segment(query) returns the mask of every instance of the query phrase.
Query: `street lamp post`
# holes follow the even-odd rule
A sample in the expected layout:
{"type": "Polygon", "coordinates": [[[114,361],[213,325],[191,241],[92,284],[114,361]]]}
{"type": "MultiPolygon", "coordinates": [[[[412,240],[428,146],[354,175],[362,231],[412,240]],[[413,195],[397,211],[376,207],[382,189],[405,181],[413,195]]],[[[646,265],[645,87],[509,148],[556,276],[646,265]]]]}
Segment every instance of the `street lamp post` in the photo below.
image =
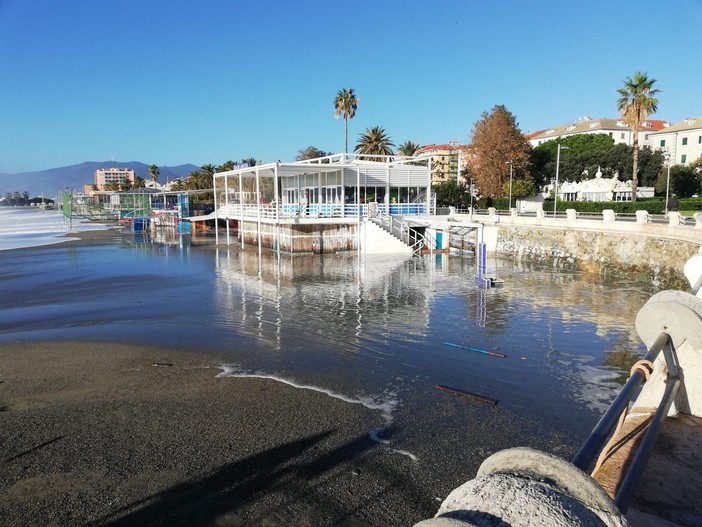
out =
{"type": "Polygon", "coordinates": [[[473,211],[473,179],[471,176],[470,181],[470,190],[469,188],[470,194],[470,214],[472,217],[473,211]]]}
{"type": "Polygon", "coordinates": [[[664,157],[666,161],[667,167],[667,177],[666,192],[665,209],[665,213],[667,217],[668,211],[669,196],[670,178],[670,153],[666,151],[664,154],[664,157]]]}
{"type": "Polygon", "coordinates": [[[511,210],[512,198],[512,184],[513,166],[513,162],[512,160],[505,162],[510,165],[510,172],[509,193],[509,210],[511,210]]]}
{"type": "Polygon", "coordinates": [[[565,150],[570,148],[568,147],[564,147],[560,144],[558,144],[557,154],[556,177],[554,192],[554,202],[553,217],[556,218],[556,213],[558,194],[558,184],[559,173],[560,155],[561,149],[565,150]]]}

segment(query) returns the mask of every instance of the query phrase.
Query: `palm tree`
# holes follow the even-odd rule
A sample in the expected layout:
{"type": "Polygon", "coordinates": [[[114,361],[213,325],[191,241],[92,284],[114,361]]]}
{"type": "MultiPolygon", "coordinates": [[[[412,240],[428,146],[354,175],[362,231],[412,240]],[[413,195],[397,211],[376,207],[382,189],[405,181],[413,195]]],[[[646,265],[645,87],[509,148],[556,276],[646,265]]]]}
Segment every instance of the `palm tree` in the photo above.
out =
{"type": "Polygon", "coordinates": [[[148,171],[151,177],[151,181],[156,182],[160,173],[159,167],[157,165],[153,164],[149,167],[148,171]]]}
{"type": "Polygon", "coordinates": [[[370,128],[366,128],[365,132],[360,135],[353,152],[370,155],[392,155],[394,144],[383,128],[379,126],[370,128]]]}
{"type": "Polygon", "coordinates": [[[654,96],[661,90],[651,88],[657,80],[648,78],[645,73],[638,72],[632,77],[627,77],[623,88],[616,90],[620,96],[617,102],[618,111],[622,113],[623,119],[632,129],[633,139],[633,165],[632,188],[632,201],[636,201],[638,178],[638,133],[640,127],[650,113],[656,113],[658,101],[654,96]]]}
{"type": "Polygon", "coordinates": [[[419,149],[419,144],[414,142],[410,140],[408,140],[398,146],[397,154],[403,156],[411,157],[415,155],[417,150],[419,149]]]}
{"type": "Polygon", "coordinates": [[[343,88],[337,92],[337,94],[334,100],[335,118],[337,118],[341,115],[343,115],[345,130],[345,148],[344,152],[348,154],[348,126],[347,128],[348,119],[354,118],[359,102],[359,101],[354,92],[353,88],[343,88]]]}
{"type": "Polygon", "coordinates": [[[232,160],[228,160],[217,168],[217,172],[224,172],[233,170],[236,163],[232,160]]]}

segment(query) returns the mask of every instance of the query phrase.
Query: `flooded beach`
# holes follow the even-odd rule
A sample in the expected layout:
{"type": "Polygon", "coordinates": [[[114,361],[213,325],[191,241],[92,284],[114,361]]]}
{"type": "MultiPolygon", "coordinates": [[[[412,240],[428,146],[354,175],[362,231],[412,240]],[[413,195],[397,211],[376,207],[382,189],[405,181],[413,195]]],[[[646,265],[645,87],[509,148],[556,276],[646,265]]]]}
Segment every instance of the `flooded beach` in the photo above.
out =
{"type": "MultiPolygon", "coordinates": [[[[481,461],[492,452],[514,446],[531,446],[569,459],[627,378],[629,365],[645,351],[634,330],[634,316],[653,291],[633,281],[611,281],[570,270],[489,259],[488,271],[504,280],[504,287],[485,290],[474,284],[474,259],[440,254],[417,257],[360,257],[355,254],[282,256],[232,247],[217,248],[210,237],[151,238],[148,233],[112,232],[98,243],[74,243],[0,252],[3,294],[0,345],[46,346],[52,343],[75,343],[84,359],[90,360],[90,343],[110,344],[115,351],[135,346],[164,350],[171,364],[196,352],[208,369],[200,373],[220,387],[255,381],[272,383],[368,415],[362,433],[383,462],[400,467],[407,480],[400,486],[422,496],[411,520],[432,513],[432,502],[474,475],[481,461]],[[437,384],[463,390],[497,401],[493,406],[437,390],[437,384]]],[[[408,494],[403,491],[393,507],[400,510],[408,494]]],[[[384,524],[395,524],[392,510],[387,510],[384,524]]],[[[70,356],[70,346],[62,348],[61,356],[70,356]]],[[[284,406],[279,398],[267,403],[284,406]]],[[[271,415],[259,417],[270,424],[271,415]]]]}

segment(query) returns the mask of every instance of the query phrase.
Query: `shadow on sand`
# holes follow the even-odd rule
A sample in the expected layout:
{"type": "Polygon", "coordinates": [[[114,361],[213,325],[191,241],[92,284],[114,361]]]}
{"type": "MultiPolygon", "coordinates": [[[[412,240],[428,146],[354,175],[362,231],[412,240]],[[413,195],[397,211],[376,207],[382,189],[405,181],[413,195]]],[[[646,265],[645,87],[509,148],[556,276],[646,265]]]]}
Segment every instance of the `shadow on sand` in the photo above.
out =
{"type": "MultiPolygon", "coordinates": [[[[349,498],[343,505],[334,500],[325,500],[324,496],[341,478],[325,479],[335,468],[379,445],[366,435],[353,439],[325,453],[318,444],[333,434],[333,429],[279,446],[223,466],[205,477],[180,483],[162,492],[128,504],[91,524],[115,527],[142,525],[197,526],[290,525],[315,525],[319,522],[326,524],[363,525],[351,516],[363,505],[350,498],[351,492],[333,488],[331,494],[349,498]],[[250,514],[239,513],[245,507],[273,493],[284,495],[281,505],[279,497],[270,500],[255,508],[255,515],[264,515],[276,510],[288,509],[282,516],[251,519],[250,514]],[[284,517],[301,502],[314,504],[313,518],[308,516],[309,511],[299,518],[284,517]],[[319,455],[313,452],[317,448],[321,449],[319,455]]],[[[403,484],[397,477],[388,474],[390,481],[383,481],[381,494],[388,492],[388,484],[395,489],[403,484]]],[[[372,499],[380,498],[377,493],[372,499]]]]}

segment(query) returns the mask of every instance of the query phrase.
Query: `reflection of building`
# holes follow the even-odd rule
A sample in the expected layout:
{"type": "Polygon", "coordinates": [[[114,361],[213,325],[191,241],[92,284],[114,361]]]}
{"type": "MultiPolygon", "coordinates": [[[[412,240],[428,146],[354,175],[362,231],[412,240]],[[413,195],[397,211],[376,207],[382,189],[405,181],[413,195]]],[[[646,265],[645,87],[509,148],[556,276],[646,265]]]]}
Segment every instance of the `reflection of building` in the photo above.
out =
{"type": "Polygon", "coordinates": [[[107,169],[98,169],[95,173],[95,190],[101,191],[108,190],[115,190],[119,186],[123,186],[127,180],[129,182],[127,186],[132,186],[135,180],[135,174],[134,170],[123,168],[111,168],[107,169]]]}
{"type": "Polygon", "coordinates": [[[269,342],[277,349],[294,348],[303,334],[307,346],[332,346],[347,351],[358,352],[359,339],[372,334],[402,335],[404,341],[426,335],[435,286],[413,272],[418,259],[409,257],[385,256],[367,256],[363,258],[351,255],[319,257],[293,256],[277,258],[273,252],[265,252],[260,257],[253,251],[227,251],[218,254],[215,300],[224,323],[269,342]]]}

